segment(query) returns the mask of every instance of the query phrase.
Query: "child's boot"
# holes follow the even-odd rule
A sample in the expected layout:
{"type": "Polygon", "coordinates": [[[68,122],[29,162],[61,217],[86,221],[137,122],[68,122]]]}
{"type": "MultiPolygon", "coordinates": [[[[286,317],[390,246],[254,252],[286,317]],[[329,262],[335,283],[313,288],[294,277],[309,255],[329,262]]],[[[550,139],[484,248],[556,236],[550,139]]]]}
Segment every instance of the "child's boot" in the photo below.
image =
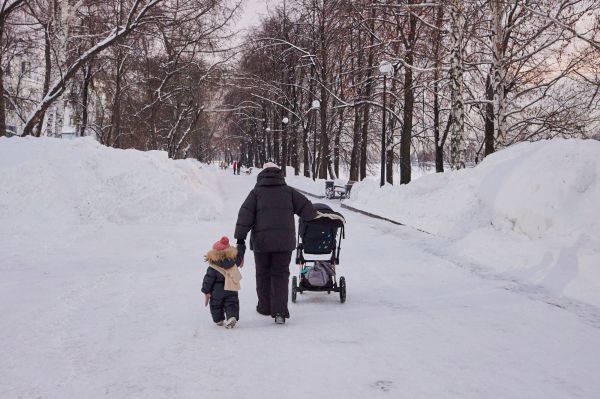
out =
{"type": "Polygon", "coordinates": [[[225,323],[225,327],[228,329],[230,329],[234,327],[237,321],[238,320],[234,317],[230,317],[225,323]]]}

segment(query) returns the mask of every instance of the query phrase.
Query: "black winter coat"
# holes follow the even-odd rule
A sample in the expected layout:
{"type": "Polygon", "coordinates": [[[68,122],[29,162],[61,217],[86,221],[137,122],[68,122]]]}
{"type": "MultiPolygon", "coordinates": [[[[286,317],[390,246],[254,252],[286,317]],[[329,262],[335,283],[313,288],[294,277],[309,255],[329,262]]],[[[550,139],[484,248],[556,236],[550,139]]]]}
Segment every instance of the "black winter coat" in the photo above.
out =
{"type": "Polygon", "coordinates": [[[216,289],[223,291],[224,289],[225,277],[219,272],[211,267],[208,267],[206,273],[204,277],[201,291],[205,294],[213,293],[213,290],[216,289]]]}
{"type": "Polygon", "coordinates": [[[239,210],[234,237],[239,240],[245,240],[247,235],[251,230],[250,248],[256,252],[292,252],[296,246],[296,234],[294,213],[305,220],[311,220],[317,217],[317,211],[306,197],[293,188],[286,185],[282,170],[276,168],[268,168],[259,173],[255,187],[249,194],[239,210]]]}

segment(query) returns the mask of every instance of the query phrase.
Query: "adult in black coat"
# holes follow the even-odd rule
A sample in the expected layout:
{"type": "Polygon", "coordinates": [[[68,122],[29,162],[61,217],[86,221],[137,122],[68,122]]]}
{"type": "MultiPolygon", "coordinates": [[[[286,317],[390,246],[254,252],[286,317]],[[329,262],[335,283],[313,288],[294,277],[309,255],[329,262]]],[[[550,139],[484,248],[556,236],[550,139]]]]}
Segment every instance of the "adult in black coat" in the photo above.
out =
{"type": "Polygon", "coordinates": [[[249,194],[239,210],[235,231],[238,247],[238,252],[243,255],[245,248],[245,241],[247,234],[251,231],[250,244],[250,249],[254,251],[256,270],[256,286],[258,299],[257,310],[260,314],[270,315],[280,323],[289,317],[288,302],[289,265],[292,253],[296,246],[296,234],[294,213],[305,220],[311,220],[317,217],[317,211],[305,196],[286,184],[282,170],[273,164],[266,164],[264,170],[258,174],[256,186],[249,194]]]}

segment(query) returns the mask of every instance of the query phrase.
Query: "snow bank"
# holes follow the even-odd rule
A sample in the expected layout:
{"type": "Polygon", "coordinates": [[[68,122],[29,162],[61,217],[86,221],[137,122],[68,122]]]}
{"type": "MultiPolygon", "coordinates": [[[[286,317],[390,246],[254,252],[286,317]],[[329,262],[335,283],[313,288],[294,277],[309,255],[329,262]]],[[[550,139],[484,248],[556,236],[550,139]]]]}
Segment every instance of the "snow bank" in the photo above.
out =
{"type": "Polygon", "coordinates": [[[488,157],[476,168],[441,174],[426,175],[406,186],[388,186],[381,188],[373,181],[357,183],[353,188],[353,195],[348,205],[393,219],[440,236],[451,238],[454,244],[450,250],[471,262],[515,275],[559,293],[600,304],[600,142],[589,140],[557,140],[519,144],[488,157]]]}
{"type": "Polygon", "coordinates": [[[144,152],[133,150],[118,150],[105,147],[91,139],[63,140],[47,138],[2,138],[0,140],[0,219],[5,227],[9,225],[30,228],[35,226],[68,224],[86,224],[108,222],[119,224],[142,223],[179,223],[213,219],[220,209],[220,202],[215,174],[202,170],[201,164],[192,160],[169,160],[164,152],[144,152]]]}

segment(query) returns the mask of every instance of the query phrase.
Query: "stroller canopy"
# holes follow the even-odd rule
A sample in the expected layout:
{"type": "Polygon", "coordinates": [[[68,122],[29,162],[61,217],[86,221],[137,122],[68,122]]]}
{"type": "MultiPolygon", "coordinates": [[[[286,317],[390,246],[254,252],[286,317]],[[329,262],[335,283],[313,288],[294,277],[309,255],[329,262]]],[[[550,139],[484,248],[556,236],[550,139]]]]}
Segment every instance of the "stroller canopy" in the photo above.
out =
{"type": "Polygon", "coordinates": [[[317,218],[310,220],[306,220],[302,219],[300,222],[309,225],[316,225],[324,227],[335,228],[343,228],[345,223],[345,218],[339,213],[332,210],[328,205],[320,203],[314,203],[313,205],[320,214],[317,218]]]}
{"type": "Polygon", "coordinates": [[[299,226],[298,235],[302,242],[302,247],[306,253],[315,254],[327,254],[331,253],[336,260],[339,256],[339,247],[336,255],[336,244],[340,244],[337,239],[338,230],[341,230],[341,234],[340,239],[343,239],[345,235],[345,219],[341,214],[332,210],[329,206],[319,203],[315,203],[314,206],[319,214],[317,218],[308,221],[303,219],[299,219],[299,226]]]}

